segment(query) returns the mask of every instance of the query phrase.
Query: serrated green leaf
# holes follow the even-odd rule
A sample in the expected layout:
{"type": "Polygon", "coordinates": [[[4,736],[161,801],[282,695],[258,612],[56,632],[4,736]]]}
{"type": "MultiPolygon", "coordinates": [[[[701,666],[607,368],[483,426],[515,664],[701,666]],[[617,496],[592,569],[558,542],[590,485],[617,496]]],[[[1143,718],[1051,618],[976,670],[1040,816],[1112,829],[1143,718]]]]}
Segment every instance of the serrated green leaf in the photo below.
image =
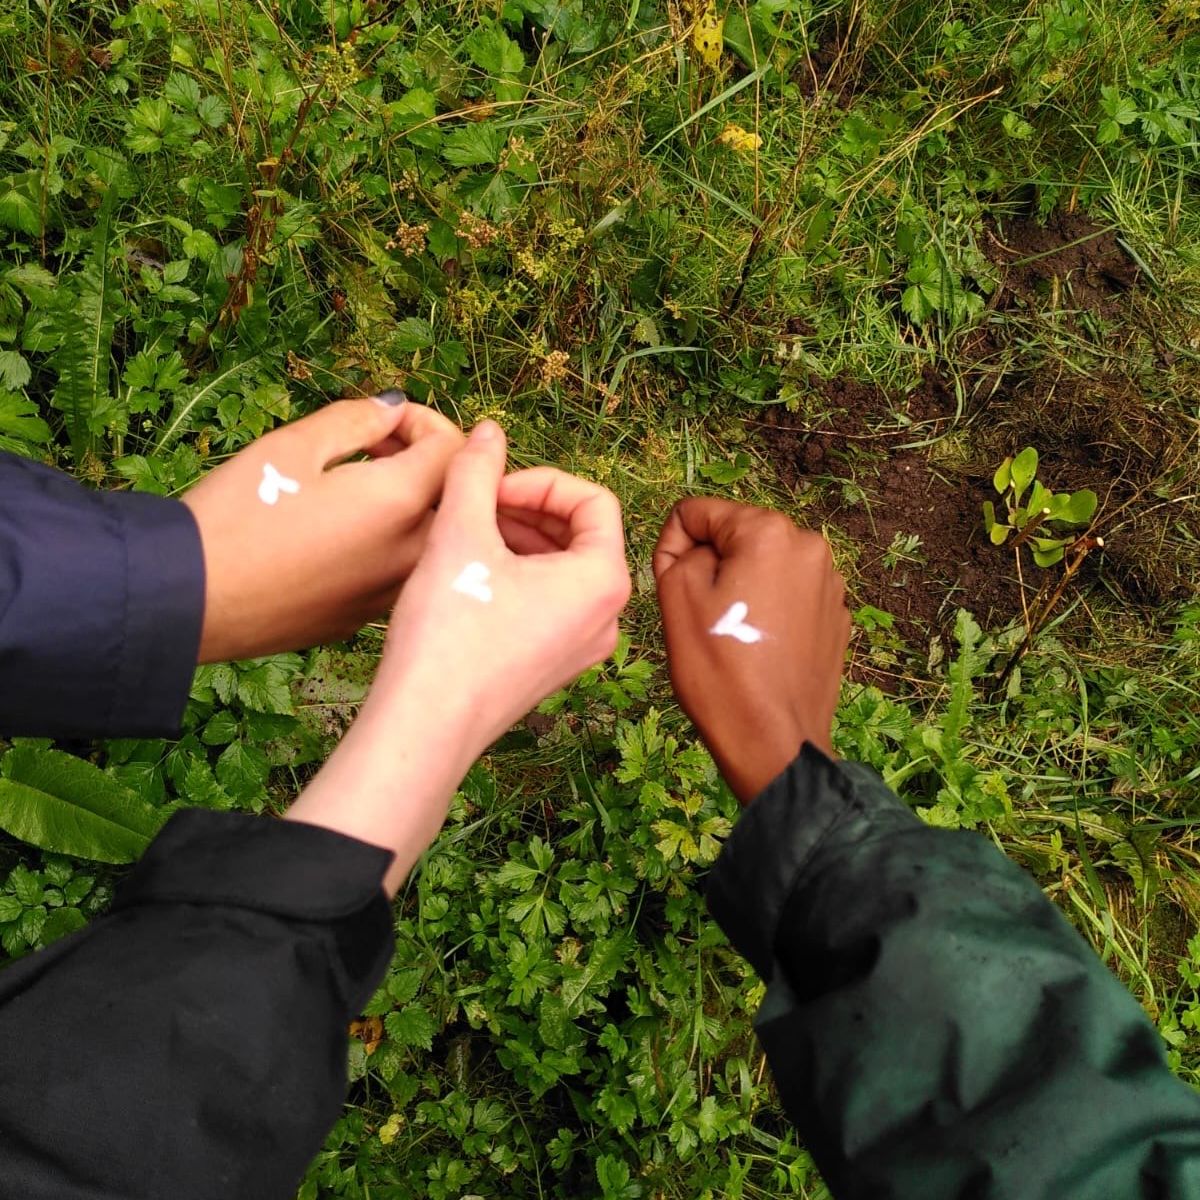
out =
{"type": "Polygon", "coordinates": [[[442,157],[452,165],[460,167],[497,164],[506,142],[504,134],[494,126],[487,122],[465,125],[455,130],[445,138],[441,151],[442,157]]]}
{"type": "Polygon", "coordinates": [[[420,1006],[411,1005],[403,1009],[389,1013],[384,1021],[385,1029],[389,1038],[402,1047],[430,1050],[436,1027],[432,1016],[420,1006]]]}
{"type": "Polygon", "coordinates": [[[428,321],[417,317],[408,317],[399,322],[392,336],[391,345],[396,353],[407,353],[431,347],[434,343],[434,335],[432,327],[428,321]]]}
{"type": "Polygon", "coordinates": [[[51,430],[45,421],[40,418],[36,404],[28,399],[9,392],[0,391],[0,449],[7,450],[17,453],[27,453],[30,447],[47,445],[51,438],[51,430]]]}
{"type": "Polygon", "coordinates": [[[437,106],[434,94],[423,88],[413,88],[398,100],[388,105],[386,110],[391,123],[395,125],[398,134],[417,146],[427,149],[437,149],[444,138],[440,127],[434,123],[437,106]]]}
{"type": "Polygon", "coordinates": [[[633,1100],[621,1091],[612,1083],[603,1088],[596,1102],[598,1109],[606,1115],[611,1126],[622,1133],[632,1127],[637,1115],[637,1110],[633,1100]]]}
{"type": "Polygon", "coordinates": [[[17,351],[11,350],[2,350],[0,354],[0,386],[11,391],[16,391],[24,387],[29,383],[32,376],[31,369],[25,357],[17,351]]]}
{"type": "Polygon", "coordinates": [[[0,178],[0,226],[35,236],[40,235],[43,230],[39,206],[35,201],[37,181],[37,172],[25,172],[0,178]]]}
{"type": "Polygon", "coordinates": [[[163,89],[163,97],[168,101],[178,107],[189,109],[195,108],[201,101],[201,89],[199,84],[194,78],[181,72],[176,71],[169,74],[163,89]]]}
{"type": "Polygon", "coordinates": [[[229,119],[229,109],[222,99],[212,94],[204,96],[197,106],[197,114],[202,121],[211,128],[219,128],[229,119]]]}
{"type": "Polygon", "coordinates": [[[216,664],[208,668],[209,682],[219,700],[224,704],[230,704],[237,693],[239,683],[237,674],[233,667],[227,664],[216,664]]]}
{"type": "Polygon", "coordinates": [[[525,61],[519,45],[499,27],[477,29],[466,39],[465,48],[472,62],[482,70],[493,76],[510,76],[518,73],[525,68],[525,61]]]}
{"type": "Polygon", "coordinates": [[[89,895],[95,883],[95,877],[88,875],[75,875],[67,882],[64,891],[64,895],[67,905],[77,905],[89,895]]]}
{"type": "Polygon", "coordinates": [[[217,242],[209,233],[203,230],[193,230],[182,238],[182,250],[187,257],[197,259],[203,262],[209,262],[214,258],[218,250],[217,242]]]}
{"type": "Polygon", "coordinates": [[[394,971],[389,977],[386,984],[388,995],[394,1005],[408,1005],[416,996],[421,984],[421,974],[417,969],[394,971]]]}
{"type": "Polygon", "coordinates": [[[215,775],[222,788],[236,800],[246,804],[259,798],[263,791],[270,769],[270,764],[264,752],[257,747],[236,740],[228,746],[218,758],[215,769],[215,775]]]}
{"type": "Polygon", "coordinates": [[[931,285],[914,283],[905,289],[900,300],[903,310],[913,322],[919,324],[924,322],[936,311],[938,294],[931,285]]]}
{"type": "Polygon", "coordinates": [[[1105,84],[1101,89],[1101,108],[1115,125],[1127,125],[1133,123],[1139,115],[1138,108],[1130,98],[1122,95],[1118,88],[1105,84]]]}
{"type": "Polygon", "coordinates": [[[5,923],[17,920],[23,910],[23,906],[17,897],[8,893],[2,893],[0,897],[0,923],[5,923]]]}
{"type": "Polygon", "coordinates": [[[39,939],[44,947],[49,945],[69,934],[82,929],[88,921],[76,907],[61,907],[50,913],[46,918],[42,926],[39,939]]]}
{"type": "Polygon", "coordinates": [[[110,409],[111,346],[121,297],[111,282],[108,249],[112,213],[117,197],[113,188],[105,196],[92,235],[92,248],[86,265],[62,282],[57,290],[54,318],[60,341],[48,360],[59,376],[50,403],[65,414],[75,461],[80,464],[110,409]]]}
{"type": "Polygon", "coordinates": [[[166,130],[171,120],[170,104],[164,99],[143,97],[130,114],[130,123],[132,128],[161,136],[166,130]]]}
{"type": "Polygon", "coordinates": [[[31,870],[22,864],[13,869],[9,876],[7,885],[13,892],[23,908],[40,904],[44,893],[44,880],[40,874],[31,870]]]}
{"type": "Polygon", "coordinates": [[[165,815],[90,763],[57,750],[21,746],[9,751],[0,764],[0,828],[20,839],[47,850],[110,863],[132,862],[142,854],[161,826],[165,815]]]}
{"type": "Polygon", "coordinates": [[[534,886],[539,878],[539,872],[525,863],[510,860],[504,863],[496,873],[495,878],[500,885],[511,888],[516,891],[524,891],[534,886]]]}
{"type": "MultiPolygon", "coordinates": [[[[239,676],[237,682],[237,695],[246,708],[261,712],[291,715],[294,710],[288,675],[279,664],[267,661],[259,664],[239,676]]],[[[214,676],[214,687],[218,686],[214,676]]]]}
{"type": "Polygon", "coordinates": [[[201,740],[207,745],[226,745],[234,741],[238,734],[238,722],[235,716],[227,710],[222,710],[215,714],[205,726],[201,734],[201,740]]]}

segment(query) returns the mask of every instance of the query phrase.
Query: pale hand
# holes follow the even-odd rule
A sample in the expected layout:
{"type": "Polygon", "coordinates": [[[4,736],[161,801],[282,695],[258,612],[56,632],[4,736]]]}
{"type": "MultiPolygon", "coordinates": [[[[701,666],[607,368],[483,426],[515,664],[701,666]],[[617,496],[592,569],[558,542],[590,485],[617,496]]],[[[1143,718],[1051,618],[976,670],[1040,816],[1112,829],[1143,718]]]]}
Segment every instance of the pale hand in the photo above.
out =
{"type": "Polygon", "coordinates": [[[519,718],[545,697],[612,653],[618,637],[617,617],[630,594],[619,503],[608,490],[551,468],[535,468],[505,476],[505,437],[498,425],[484,421],[451,463],[424,555],[405,586],[393,614],[383,658],[366,704],[340,747],[290,811],[290,818],[315,823],[393,849],[397,856],[385,885],[393,892],[442,825],[450,796],[476,757],[519,718]]]}
{"type": "Polygon", "coordinates": [[[422,551],[449,462],[465,441],[456,425],[431,409],[407,402],[394,407],[374,399],[336,401],[310,416],[265,435],[206,476],[182,497],[199,526],[205,562],[206,592],[199,662],[248,658],[346,637],[388,609],[422,551]],[[371,462],[345,462],[363,451],[375,455],[371,462]]]}

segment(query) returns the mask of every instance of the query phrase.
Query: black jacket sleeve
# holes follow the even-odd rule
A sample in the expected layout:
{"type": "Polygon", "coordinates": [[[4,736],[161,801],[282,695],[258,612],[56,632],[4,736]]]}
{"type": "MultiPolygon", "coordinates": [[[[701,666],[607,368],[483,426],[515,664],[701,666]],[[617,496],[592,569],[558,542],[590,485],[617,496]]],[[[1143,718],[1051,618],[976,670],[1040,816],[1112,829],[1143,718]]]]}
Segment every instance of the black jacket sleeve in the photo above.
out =
{"type": "Polygon", "coordinates": [[[392,950],[392,911],[380,887],[391,853],[313,826],[234,814],[191,811],[174,816],[137,866],[108,914],[77,934],[0,971],[0,1196],[32,1200],[292,1200],[303,1172],[340,1111],[346,1088],[347,1025],[379,984],[392,950]]]}
{"type": "Polygon", "coordinates": [[[837,1200],[1180,1200],[1200,1196],[1200,1097],[1168,1072],[1158,1035],[1132,998],[1028,876],[978,835],[926,827],[866,767],[831,761],[807,745],[798,759],[753,802],[735,829],[710,877],[709,904],[715,917],[769,986],[755,1025],[786,1107],[837,1200]]]}
{"type": "Polygon", "coordinates": [[[146,494],[91,492],[64,474],[7,453],[0,453],[0,736],[29,735],[62,736],[168,735],[177,729],[195,667],[204,608],[204,563],[199,533],[189,509],[181,503],[146,494]]]}

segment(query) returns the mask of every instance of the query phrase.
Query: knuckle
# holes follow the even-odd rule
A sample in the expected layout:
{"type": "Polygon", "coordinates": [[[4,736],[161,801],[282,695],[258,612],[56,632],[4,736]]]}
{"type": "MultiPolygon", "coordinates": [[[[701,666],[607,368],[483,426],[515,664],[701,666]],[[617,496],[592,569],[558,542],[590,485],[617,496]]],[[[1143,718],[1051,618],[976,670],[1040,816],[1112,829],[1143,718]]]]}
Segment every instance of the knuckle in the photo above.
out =
{"type": "Polygon", "coordinates": [[[421,427],[417,431],[417,438],[425,437],[443,441],[450,445],[459,446],[465,442],[466,437],[461,428],[447,417],[431,408],[425,408],[421,414],[421,427]]]}
{"type": "Polygon", "coordinates": [[[813,531],[796,529],[795,533],[797,538],[796,548],[798,553],[811,568],[833,571],[833,559],[831,547],[825,537],[813,531]]]}
{"type": "Polygon", "coordinates": [[[791,519],[785,514],[776,510],[762,510],[755,519],[756,523],[755,535],[756,539],[772,549],[783,549],[799,532],[791,519]]]}
{"type": "Polygon", "coordinates": [[[627,568],[623,563],[618,566],[614,565],[608,572],[598,591],[598,597],[602,610],[607,613],[615,613],[623,609],[628,602],[632,593],[632,580],[627,568]]]}
{"type": "Polygon", "coordinates": [[[357,399],[339,399],[328,404],[324,410],[328,415],[330,420],[343,424],[352,425],[357,424],[366,425],[370,423],[378,410],[373,404],[357,399]]]}

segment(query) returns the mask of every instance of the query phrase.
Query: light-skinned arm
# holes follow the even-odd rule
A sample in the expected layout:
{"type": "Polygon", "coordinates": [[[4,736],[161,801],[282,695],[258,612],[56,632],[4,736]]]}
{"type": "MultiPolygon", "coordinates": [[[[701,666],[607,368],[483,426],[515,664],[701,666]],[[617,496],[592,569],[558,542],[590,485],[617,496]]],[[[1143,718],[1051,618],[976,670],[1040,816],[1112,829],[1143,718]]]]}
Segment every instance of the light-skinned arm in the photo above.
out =
{"type": "Polygon", "coordinates": [[[617,616],[630,594],[619,504],[608,490],[551,468],[535,468],[505,476],[506,440],[498,424],[483,422],[451,464],[423,558],[404,588],[392,617],[384,657],[366,702],[342,744],[290,809],[287,819],[320,825],[391,850],[396,856],[385,880],[393,893],[442,826],[452,793],[478,755],[534,704],[613,651],[617,638],[617,616]],[[454,588],[466,570],[476,589],[454,588]]]}

